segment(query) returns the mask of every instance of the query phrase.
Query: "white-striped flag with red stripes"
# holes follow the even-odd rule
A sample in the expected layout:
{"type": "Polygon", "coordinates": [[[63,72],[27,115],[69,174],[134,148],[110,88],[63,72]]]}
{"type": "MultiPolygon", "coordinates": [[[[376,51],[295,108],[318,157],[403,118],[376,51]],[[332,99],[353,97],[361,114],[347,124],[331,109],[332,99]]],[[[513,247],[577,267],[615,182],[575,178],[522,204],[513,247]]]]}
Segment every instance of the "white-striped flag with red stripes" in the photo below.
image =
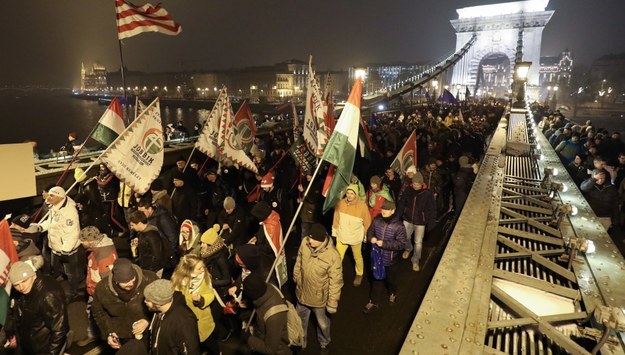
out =
{"type": "Polygon", "coordinates": [[[118,37],[120,40],[126,38],[131,37],[144,32],[157,32],[169,35],[178,35],[181,31],[181,26],[172,19],[167,10],[159,5],[154,6],[148,3],[141,6],[137,6],[123,0],[116,0],[116,12],[118,32],[118,37]]]}

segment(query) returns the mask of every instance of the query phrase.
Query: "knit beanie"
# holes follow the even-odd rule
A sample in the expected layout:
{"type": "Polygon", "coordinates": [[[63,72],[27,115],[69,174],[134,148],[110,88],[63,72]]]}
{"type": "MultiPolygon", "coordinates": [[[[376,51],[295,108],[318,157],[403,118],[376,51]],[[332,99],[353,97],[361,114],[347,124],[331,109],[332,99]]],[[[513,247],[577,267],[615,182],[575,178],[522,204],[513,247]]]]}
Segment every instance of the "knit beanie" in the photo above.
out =
{"type": "Polygon", "coordinates": [[[458,160],[458,162],[461,167],[469,164],[469,158],[466,156],[461,156],[458,160]]]}
{"type": "Polygon", "coordinates": [[[351,190],[356,194],[360,193],[359,192],[359,188],[357,184],[351,184],[346,188],[346,192],[347,190],[351,190]]]}
{"type": "Polygon", "coordinates": [[[417,172],[413,177],[412,179],[412,183],[421,183],[421,185],[424,181],[423,177],[421,173],[417,172]]]}
{"type": "Polygon", "coordinates": [[[132,262],[128,259],[124,258],[120,258],[115,262],[113,267],[112,272],[113,281],[119,284],[128,282],[137,276],[136,275],[132,262]]]}
{"type": "Polygon", "coordinates": [[[160,179],[156,179],[151,183],[150,187],[150,190],[156,191],[160,191],[164,189],[163,181],[160,179]]]}
{"type": "Polygon", "coordinates": [[[310,230],[308,237],[311,239],[321,242],[325,241],[327,237],[327,232],[325,228],[322,224],[318,223],[314,223],[316,224],[313,224],[310,230]]]}
{"type": "Polygon", "coordinates": [[[411,173],[415,174],[417,171],[415,166],[413,165],[411,165],[411,166],[407,168],[406,173],[411,173]]]}
{"type": "Polygon", "coordinates": [[[59,186],[53,186],[48,192],[49,195],[57,196],[59,197],[63,197],[63,199],[66,195],[65,189],[59,186]]]}
{"type": "Polygon", "coordinates": [[[263,296],[267,289],[267,283],[263,279],[258,273],[252,273],[248,276],[247,276],[243,282],[243,292],[246,298],[250,299],[255,300],[263,296]]]}
{"type": "Polygon", "coordinates": [[[95,226],[87,226],[80,231],[79,236],[80,241],[90,242],[93,241],[98,241],[105,237],[106,235],[100,232],[98,228],[95,226]]]}
{"type": "Polygon", "coordinates": [[[200,239],[202,243],[208,244],[209,245],[213,245],[217,240],[219,236],[218,233],[220,229],[220,225],[218,224],[214,224],[212,228],[210,228],[203,233],[200,239]]]}
{"type": "Polygon", "coordinates": [[[236,254],[243,263],[248,270],[253,270],[257,268],[260,264],[260,252],[258,246],[253,244],[243,244],[236,249],[236,254]]]}
{"type": "Polygon", "coordinates": [[[250,213],[260,221],[263,221],[268,218],[272,211],[272,209],[270,205],[265,201],[258,201],[253,207],[250,213]]]}
{"type": "Polygon", "coordinates": [[[374,184],[378,186],[376,187],[380,187],[381,183],[381,178],[379,176],[375,176],[375,175],[370,178],[370,184],[374,184]]]}
{"type": "Polygon", "coordinates": [[[156,305],[163,305],[169,303],[173,298],[174,290],[173,285],[170,280],[162,279],[158,279],[147,285],[144,290],[144,294],[146,301],[152,302],[156,305]]]}
{"type": "Polygon", "coordinates": [[[35,275],[35,269],[29,264],[25,262],[21,261],[17,261],[12,265],[8,275],[10,280],[13,285],[23,281],[32,276],[35,275]]]}

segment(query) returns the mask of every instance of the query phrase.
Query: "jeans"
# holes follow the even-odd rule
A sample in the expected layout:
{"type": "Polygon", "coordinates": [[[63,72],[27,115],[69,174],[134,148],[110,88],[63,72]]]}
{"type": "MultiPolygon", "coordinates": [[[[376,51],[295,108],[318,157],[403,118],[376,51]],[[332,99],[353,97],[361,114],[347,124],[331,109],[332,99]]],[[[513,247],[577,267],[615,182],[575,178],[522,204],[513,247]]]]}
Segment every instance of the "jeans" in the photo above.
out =
{"type": "Polygon", "coordinates": [[[414,264],[419,264],[420,258],[421,258],[423,241],[425,230],[425,225],[417,225],[410,223],[406,221],[403,221],[406,231],[407,236],[406,241],[405,250],[409,252],[414,251],[411,261],[414,264]],[[411,240],[413,233],[414,235],[414,250],[411,240]]]}
{"type": "Polygon", "coordinates": [[[51,264],[52,268],[55,273],[66,275],[69,285],[70,299],[77,296],[79,283],[84,279],[86,270],[86,264],[85,251],[83,247],[79,246],[74,253],[67,255],[61,255],[57,254],[53,251],[51,254],[51,264]]]}
{"type": "Polygon", "coordinates": [[[352,252],[355,262],[355,272],[357,276],[362,276],[364,272],[364,265],[361,248],[363,243],[359,243],[354,245],[347,245],[342,243],[337,239],[336,243],[336,247],[342,261],[347,250],[348,246],[351,247],[352,252]]]}
{"type": "MultiPolygon", "coordinates": [[[[297,303],[296,308],[297,312],[301,319],[304,332],[306,336],[310,315],[312,311],[316,317],[317,323],[317,336],[320,346],[323,347],[327,346],[331,342],[330,330],[331,326],[331,322],[326,312],[326,307],[310,307],[297,303]]],[[[307,347],[306,346],[307,340],[305,337],[303,348],[307,347]]]]}

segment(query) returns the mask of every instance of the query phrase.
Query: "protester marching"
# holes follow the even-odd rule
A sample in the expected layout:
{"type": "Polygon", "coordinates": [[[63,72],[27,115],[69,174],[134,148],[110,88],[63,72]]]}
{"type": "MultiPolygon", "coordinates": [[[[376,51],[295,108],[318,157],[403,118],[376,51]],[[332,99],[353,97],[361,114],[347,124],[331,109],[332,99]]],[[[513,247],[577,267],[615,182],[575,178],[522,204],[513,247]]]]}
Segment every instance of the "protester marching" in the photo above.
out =
{"type": "MultiPolygon", "coordinates": [[[[384,287],[391,305],[402,294],[398,294],[397,266],[406,263],[416,273],[423,267],[423,239],[434,227],[461,209],[490,136],[505,107],[497,101],[432,102],[368,115],[361,108],[362,78],[356,79],[338,120],[334,119],[332,94],[322,91],[313,70],[311,57],[308,71],[306,105],[301,129],[297,113],[281,118],[293,120],[293,128],[259,135],[255,119],[245,102],[235,114],[224,86],[204,124],[194,128],[197,141],[189,157],[179,156],[174,167],[163,166],[165,141],[190,134],[183,124],[164,126],[158,97],[144,107],[126,125],[118,98],[114,99],[90,135],[78,144],[76,134],[70,134],[68,144],[75,159],[90,138],[107,147],[90,168],[75,169],[71,187],[60,183],[45,190],[43,212],[35,216],[21,215],[0,223],[3,240],[4,283],[16,289],[0,298],[6,319],[0,338],[10,352],[62,354],[71,347],[100,343],[107,352],[142,354],[220,354],[223,342],[239,342],[243,352],[287,354],[316,342],[308,337],[309,322],[316,322],[316,339],[322,352],[332,348],[332,315],[340,311],[346,285],[370,296],[363,313],[370,314],[381,308],[384,287]],[[85,333],[68,323],[68,308],[77,302],[88,305],[83,315],[89,324],[84,338],[74,339],[73,333],[85,333]],[[353,267],[355,277],[344,282],[353,267]],[[372,287],[360,287],[364,281],[372,287]]],[[[148,30],[176,36],[182,30],[161,6],[136,6],[116,0],[119,40],[148,30]],[[143,17],[158,14],[151,27],[143,24],[143,17]]],[[[613,193],[604,186],[610,176],[612,185],[623,178],[608,169],[593,173],[594,184],[584,184],[598,203],[606,204],[602,194],[613,193]]],[[[560,150],[571,159],[575,141],[560,150]]]]}

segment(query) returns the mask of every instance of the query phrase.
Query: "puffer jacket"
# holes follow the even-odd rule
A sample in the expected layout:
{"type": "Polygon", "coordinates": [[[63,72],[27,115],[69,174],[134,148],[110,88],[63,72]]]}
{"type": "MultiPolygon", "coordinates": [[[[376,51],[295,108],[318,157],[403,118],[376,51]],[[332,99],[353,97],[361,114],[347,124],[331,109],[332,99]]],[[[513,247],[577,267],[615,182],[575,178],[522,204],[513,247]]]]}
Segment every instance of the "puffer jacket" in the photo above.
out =
{"type": "Polygon", "coordinates": [[[332,228],[332,235],[337,237],[337,240],[344,244],[350,245],[361,244],[371,223],[371,216],[365,203],[357,199],[348,204],[346,199],[342,199],[336,204],[334,214],[332,228]]]}
{"type": "Polygon", "coordinates": [[[66,197],[65,200],[50,208],[48,218],[40,224],[43,231],[48,231],[48,244],[53,252],[68,253],[75,251],[80,245],[79,237],[80,229],[79,215],[74,201],[70,197],[66,197]]]}
{"type": "Polygon", "coordinates": [[[293,273],[293,277],[296,284],[296,295],[299,303],[311,307],[327,307],[337,308],[343,284],[343,279],[342,264],[340,256],[333,244],[331,239],[327,238],[316,250],[309,245],[309,237],[305,237],[300,246],[293,273]]]}
{"type": "Polygon", "coordinates": [[[374,219],[370,227],[367,232],[367,238],[370,243],[373,237],[383,241],[381,248],[382,252],[383,266],[389,266],[394,265],[399,259],[402,250],[404,249],[406,241],[406,231],[405,227],[399,218],[394,214],[390,219],[386,220],[380,215],[374,219]]]}
{"type": "Polygon", "coordinates": [[[436,220],[436,206],[433,192],[427,189],[415,190],[410,187],[405,193],[400,200],[400,202],[397,207],[396,213],[401,216],[401,219],[410,223],[417,225],[426,225],[426,229],[429,230],[434,227],[436,220]]]}
{"type": "Polygon", "coordinates": [[[105,236],[95,247],[88,249],[89,253],[87,259],[88,260],[87,267],[86,290],[89,295],[93,296],[97,284],[104,278],[109,275],[114,263],[118,257],[116,249],[111,238],[105,236]]]}
{"type": "Polygon", "coordinates": [[[92,308],[92,314],[100,331],[102,339],[106,339],[109,333],[114,332],[122,339],[129,339],[134,338],[132,331],[132,323],[140,319],[151,320],[151,316],[144,302],[144,296],[143,291],[148,284],[158,279],[155,273],[148,270],[143,270],[136,265],[133,265],[137,278],[136,283],[129,301],[125,302],[120,298],[118,293],[114,287],[112,277],[110,275],[97,284],[93,299],[92,308]]]}
{"type": "Polygon", "coordinates": [[[8,336],[16,335],[19,347],[27,354],[61,354],[66,342],[69,324],[64,292],[58,282],[48,275],[37,274],[31,290],[28,294],[19,294],[5,329],[8,336]]]}

